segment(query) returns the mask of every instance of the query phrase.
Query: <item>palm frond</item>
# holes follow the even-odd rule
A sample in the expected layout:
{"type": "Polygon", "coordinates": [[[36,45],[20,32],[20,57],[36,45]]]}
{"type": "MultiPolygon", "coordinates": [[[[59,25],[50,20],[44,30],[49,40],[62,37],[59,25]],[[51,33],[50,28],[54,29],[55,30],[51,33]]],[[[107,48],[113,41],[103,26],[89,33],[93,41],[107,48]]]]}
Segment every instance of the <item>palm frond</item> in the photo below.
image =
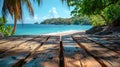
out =
{"type": "Polygon", "coordinates": [[[63,2],[61,3],[66,3],[69,8],[70,6],[70,2],[73,0],[60,0],[63,2]]]}
{"type": "Polygon", "coordinates": [[[40,6],[41,5],[43,0],[32,0],[40,6]]]}
{"type": "Polygon", "coordinates": [[[31,0],[27,0],[26,3],[28,10],[29,8],[30,15],[34,16],[34,13],[31,2],[29,1],[31,0]]]}

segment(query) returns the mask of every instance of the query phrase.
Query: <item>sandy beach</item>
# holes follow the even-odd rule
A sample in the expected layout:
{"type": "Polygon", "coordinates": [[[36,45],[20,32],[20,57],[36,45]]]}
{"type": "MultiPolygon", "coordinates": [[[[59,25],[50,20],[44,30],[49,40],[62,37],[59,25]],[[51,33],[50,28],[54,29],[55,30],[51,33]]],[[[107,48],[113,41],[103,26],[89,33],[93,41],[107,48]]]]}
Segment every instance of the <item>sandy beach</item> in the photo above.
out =
{"type": "Polygon", "coordinates": [[[57,32],[55,33],[43,34],[44,35],[57,36],[62,36],[75,34],[79,33],[84,34],[85,34],[85,30],[69,30],[69,31],[57,32]]]}

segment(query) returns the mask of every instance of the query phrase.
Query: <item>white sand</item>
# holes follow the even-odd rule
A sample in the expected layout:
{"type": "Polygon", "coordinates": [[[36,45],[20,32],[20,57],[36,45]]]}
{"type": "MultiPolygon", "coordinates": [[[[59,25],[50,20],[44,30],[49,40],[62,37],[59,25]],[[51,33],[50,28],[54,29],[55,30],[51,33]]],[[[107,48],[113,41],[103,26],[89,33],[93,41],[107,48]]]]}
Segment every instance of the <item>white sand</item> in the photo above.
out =
{"type": "Polygon", "coordinates": [[[56,36],[60,36],[71,35],[77,33],[84,33],[86,31],[84,30],[69,30],[69,31],[57,32],[55,33],[43,34],[44,35],[56,36]]]}

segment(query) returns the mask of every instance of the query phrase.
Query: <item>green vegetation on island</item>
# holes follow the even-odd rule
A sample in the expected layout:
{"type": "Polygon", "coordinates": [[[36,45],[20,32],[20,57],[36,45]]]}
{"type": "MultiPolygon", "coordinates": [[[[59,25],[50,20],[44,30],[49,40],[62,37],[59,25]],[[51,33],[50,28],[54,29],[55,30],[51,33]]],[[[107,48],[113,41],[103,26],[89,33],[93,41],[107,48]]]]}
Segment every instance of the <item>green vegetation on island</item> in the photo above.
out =
{"type": "Polygon", "coordinates": [[[47,19],[40,23],[43,24],[49,24],[62,25],[60,24],[67,25],[90,25],[90,22],[88,18],[84,17],[74,17],[70,18],[57,18],[47,19]]]}

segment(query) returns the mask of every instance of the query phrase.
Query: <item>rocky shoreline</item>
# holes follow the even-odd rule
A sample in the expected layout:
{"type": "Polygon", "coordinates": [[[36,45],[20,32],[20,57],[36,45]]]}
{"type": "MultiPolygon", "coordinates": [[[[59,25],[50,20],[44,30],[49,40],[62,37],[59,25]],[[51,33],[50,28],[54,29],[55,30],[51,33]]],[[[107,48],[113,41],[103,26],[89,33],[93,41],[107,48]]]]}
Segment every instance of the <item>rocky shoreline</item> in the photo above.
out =
{"type": "Polygon", "coordinates": [[[120,26],[115,27],[105,26],[96,26],[86,31],[86,34],[90,34],[101,35],[107,35],[114,34],[112,35],[120,34],[120,26]]]}

